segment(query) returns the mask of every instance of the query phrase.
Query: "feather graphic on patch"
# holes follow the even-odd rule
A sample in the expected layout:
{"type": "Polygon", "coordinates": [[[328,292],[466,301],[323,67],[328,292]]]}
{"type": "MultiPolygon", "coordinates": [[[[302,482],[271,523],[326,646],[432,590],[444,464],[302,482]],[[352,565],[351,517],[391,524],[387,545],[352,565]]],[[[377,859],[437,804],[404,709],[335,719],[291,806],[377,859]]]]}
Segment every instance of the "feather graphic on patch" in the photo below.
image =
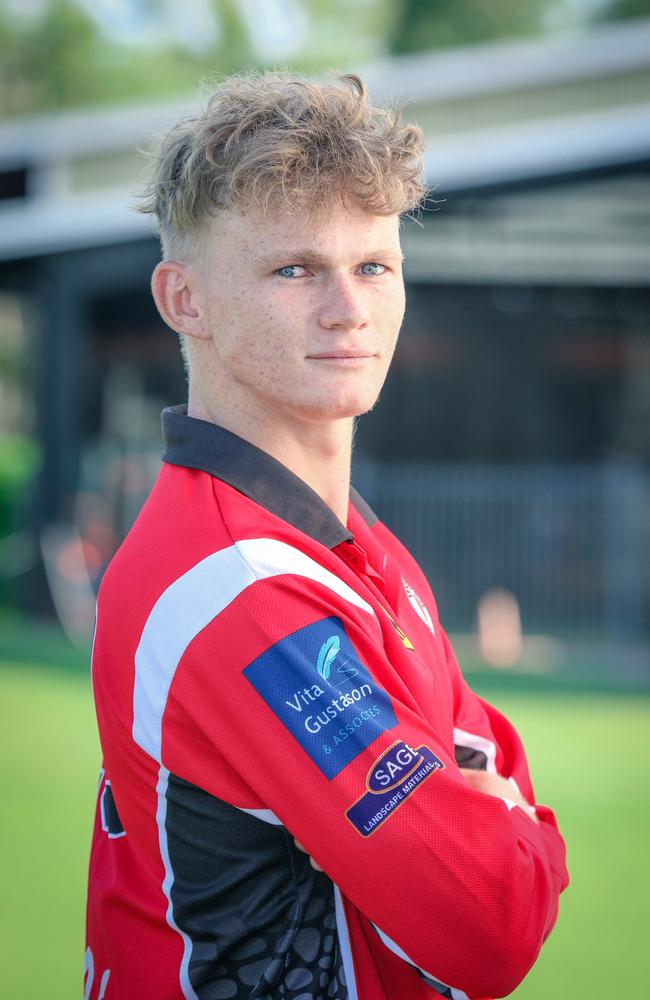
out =
{"type": "Polygon", "coordinates": [[[331,665],[340,650],[340,637],[333,635],[321,646],[317,660],[317,669],[320,676],[326,680],[330,677],[331,665]]]}

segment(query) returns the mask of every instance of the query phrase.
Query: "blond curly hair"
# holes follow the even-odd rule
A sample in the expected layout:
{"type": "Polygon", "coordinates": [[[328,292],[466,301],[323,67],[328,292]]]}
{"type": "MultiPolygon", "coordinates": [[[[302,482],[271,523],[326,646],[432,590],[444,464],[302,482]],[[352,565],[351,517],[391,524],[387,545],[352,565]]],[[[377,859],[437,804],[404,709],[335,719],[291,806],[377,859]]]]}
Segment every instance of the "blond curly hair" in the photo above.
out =
{"type": "Polygon", "coordinates": [[[317,215],[338,200],[350,209],[381,215],[413,213],[425,195],[422,132],[416,125],[401,122],[399,109],[372,107],[365,83],[357,75],[345,74],[330,82],[317,83],[283,72],[235,74],[216,86],[202,114],[182,119],[163,139],[154,159],[154,173],[138,209],[156,216],[165,258],[190,255],[206,220],[220,209],[258,208],[267,213],[285,211],[317,215]]]}

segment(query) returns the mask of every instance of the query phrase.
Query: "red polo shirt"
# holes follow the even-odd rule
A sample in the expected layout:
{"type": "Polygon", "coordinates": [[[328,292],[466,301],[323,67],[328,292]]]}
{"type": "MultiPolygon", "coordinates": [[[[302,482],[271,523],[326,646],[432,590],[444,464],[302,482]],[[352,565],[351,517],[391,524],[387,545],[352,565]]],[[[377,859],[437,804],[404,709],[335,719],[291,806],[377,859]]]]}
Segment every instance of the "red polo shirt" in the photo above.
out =
{"type": "Polygon", "coordinates": [[[563,843],[549,809],[536,805],[539,824],[513,802],[476,791],[463,779],[458,766],[491,770],[511,779],[531,803],[534,798],[522,745],[510,722],[467,688],[437,615],[435,600],[415,560],[353,491],[345,526],[308,486],[270,456],[222,428],[188,417],[177,407],[162,415],[167,449],[162,472],[134,527],[109,567],[100,589],[93,655],[93,681],[103,760],[90,865],[85,997],[89,1000],[217,1000],[221,998],[405,1000],[502,996],[512,991],[531,967],[557,915],[558,896],[567,883],[563,843]],[[324,870],[316,872],[295,837],[324,870]]]}

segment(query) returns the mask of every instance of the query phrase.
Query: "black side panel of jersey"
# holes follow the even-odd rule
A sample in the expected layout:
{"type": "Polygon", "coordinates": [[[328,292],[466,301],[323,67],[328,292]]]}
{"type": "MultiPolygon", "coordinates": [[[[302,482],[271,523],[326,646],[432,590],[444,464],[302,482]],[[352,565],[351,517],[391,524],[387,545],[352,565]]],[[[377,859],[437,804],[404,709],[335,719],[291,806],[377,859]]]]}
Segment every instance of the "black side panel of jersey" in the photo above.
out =
{"type": "Polygon", "coordinates": [[[170,773],[168,781],[166,819],[167,849],[174,880],[170,891],[175,924],[192,942],[187,975],[199,1000],[321,1000],[349,1000],[338,941],[332,882],[322,873],[314,871],[307,856],[296,848],[286,828],[269,824],[238,809],[170,773]]]}

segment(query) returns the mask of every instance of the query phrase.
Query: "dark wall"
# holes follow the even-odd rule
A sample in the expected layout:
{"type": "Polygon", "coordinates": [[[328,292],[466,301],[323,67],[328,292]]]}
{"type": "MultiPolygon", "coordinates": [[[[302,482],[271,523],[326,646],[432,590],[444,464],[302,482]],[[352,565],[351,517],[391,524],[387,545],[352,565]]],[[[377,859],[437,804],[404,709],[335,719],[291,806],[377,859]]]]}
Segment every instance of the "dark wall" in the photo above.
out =
{"type": "Polygon", "coordinates": [[[376,459],[509,462],[590,462],[626,453],[641,460],[650,457],[650,420],[646,421],[634,396],[639,394],[639,359],[650,367],[650,290],[636,290],[510,286],[417,285],[409,286],[406,319],[390,375],[376,410],[359,423],[357,447],[376,459]]]}

